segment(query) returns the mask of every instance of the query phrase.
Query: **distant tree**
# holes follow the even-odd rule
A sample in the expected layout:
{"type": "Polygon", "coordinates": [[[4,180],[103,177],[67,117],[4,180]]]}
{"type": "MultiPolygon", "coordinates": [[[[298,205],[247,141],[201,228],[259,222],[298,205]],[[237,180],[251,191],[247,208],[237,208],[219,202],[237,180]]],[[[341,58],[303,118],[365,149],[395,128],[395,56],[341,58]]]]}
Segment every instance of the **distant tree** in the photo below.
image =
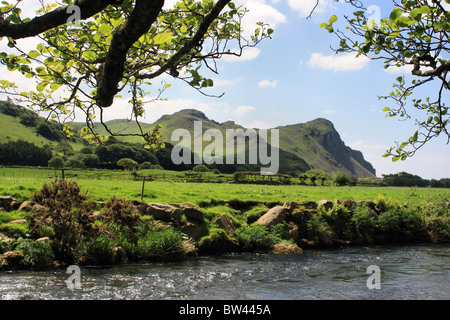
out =
{"type": "Polygon", "coordinates": [[[80,159],[76,157],[70,157],[66,162],[65,160],[64,167],[68,168],[81,169],[87,168],[84,162],[80,159]]]}
{"type": "Polygon", "coordinates": [[[82,160],[86,167],[91,168],[96,168],[98,167],[100,162],[98,156],[94,154],[84,154],[84,157],[83,155],[82,160]]]}
{"type": "Polygon", "coordinates": [[[334,176],[334,181],[338,186],[342,186],[347,184],[350,180],[349,176],[343,172],[336,172],[334,176]]]}
{"type": "Polygon", "coordinates": [[[47,166],[49,161],[52,157],[52,153],[51,149],[47,146],[39,147],[32,143],[22,140],[15,141],[9,141],[5,143],[0,143],[0,164],[7,165],[41,166],[47,166]]]}
{"type": "Polygon", "coordinates": [[[139,170],[151,169],[153,164],[150,162],[147,161],[142,163],[139,166],[139,170]]]}
{"type": "Polygon", "coordinates": [[[306,183],[306,179],[309,177],[304,173],[303,173],[299,175],[300,184],[304,185],[306,183]]]}
{"type": "Polygon", "coordinates": [[[52,168],[63,168],[64,164],[64,160],[59,156],[53,156],[48,162],[48,166],[52,168]]]}
{"type": "Polygon", "coordinates": [[[119,160],[118,159],[117,166],[118,166],[130,171],[132,170],[136,170],[138,167],[138,163],[135,161],[129,158],[123,158],[119,160]]]}

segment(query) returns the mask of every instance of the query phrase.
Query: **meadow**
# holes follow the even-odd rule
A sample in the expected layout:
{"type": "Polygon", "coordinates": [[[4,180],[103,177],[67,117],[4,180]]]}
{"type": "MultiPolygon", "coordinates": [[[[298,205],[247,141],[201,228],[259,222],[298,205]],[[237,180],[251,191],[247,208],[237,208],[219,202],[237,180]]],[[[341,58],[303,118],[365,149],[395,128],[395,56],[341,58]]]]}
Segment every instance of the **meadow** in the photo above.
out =
{"type": "MultiPolygon", "coordinates": [[[[87,192],[90,200],[106,201],[113,196],[129,200],[141,200],[142,184],[141,177],[151,173],[154,180],[145,182],[143,201],[147,203],[152,202],[177,204],[188,203],[204,206],[209,203],[234,200],[259,202],[264,203],[309,200],[313,201],[342,199],[363,200],[372,200],[380,196],[386,199],[391,199],[401,204],[419,205],[444,199],[449,202],[450,194],[449,189],[410,187],[353,186],[311,186],[294,184],[284,185],[239,184],[231,183],[231,175],[220,175],[213,178],[224,183],[191,182],[183,173],[163,170],[140,170],[138,178],[128,171],[86,170],[80,170],[76,171],[66,170],[65,174],[66,178],[74,180],[81,186],[83,192],[87,192]]],[[[61,172],[50,169],[24,168],[0,168],[0,195],[10,195],[22,201],[29,200],[32,194],[40,190],[44,183],[48,183],[61,176],[61,172]]]]}

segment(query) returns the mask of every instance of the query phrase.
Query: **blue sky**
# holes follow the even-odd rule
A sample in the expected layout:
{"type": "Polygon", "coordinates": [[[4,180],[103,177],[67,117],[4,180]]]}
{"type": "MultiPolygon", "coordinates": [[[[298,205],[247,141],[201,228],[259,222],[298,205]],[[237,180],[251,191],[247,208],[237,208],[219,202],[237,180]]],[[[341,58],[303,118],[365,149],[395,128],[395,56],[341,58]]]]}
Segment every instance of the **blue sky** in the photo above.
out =
{"type": "MultiPolygon", "coordinates": [[[[415,132],[414,119],[403,122],[387,118],[382,109],[390,104],[384,100],[378,100],[378,96],[389,93],[397,76],[401,75],[402,70],[386,72],[379,62],[342,55],[337,55],[330,49],[330,45],[336,48],[338,44],[337,38],[318,26],[334,14],[342,19],[342,15],[355,11],[353,7],[340,1],[322,0],[311,19],[306,19],[316,0],[237,0],[235,4],[247,7],[250,11],[244,19],[244,28],[251,31],[258,20],[269,23],[274,30],[273,39],[264,41],[256,47],[245,52],[241,58],[225,58],[218,61],[219,75],[211,75],[215,81],[215,88],[208,89],[207,93],[214,94],[226,93],[221,99],[205,97],[182,82],[166,77],[162,79],[173,85],[165,92],[166,102],[156,102],[148,105],[145,122],[153,122],[164,114],[169,114],[185,108],[195,108],[204,112],[209,118],[220,122],[231,120],[246,127],[267,128],[305,122],[321,117],[332,121],[344,142],[354,149],[362,151],[366,159],[374,165],[378,176],[405,171],[428,179],[450,177],[450,147],[443,138],[430,142],[411,159],[395,163],[380,156],[397,141],[403,142],[415,132]]],[[[126,118],[130,113],[126,98],[116,100],[115,104],[108,110],[107,119],[126,118]]],[[[363,1],[366,6],[376,9],[373,14],[389,15],[391,1],[363,1]]],[[[166,0],[166,7],[174,2],[166,0]]]]}

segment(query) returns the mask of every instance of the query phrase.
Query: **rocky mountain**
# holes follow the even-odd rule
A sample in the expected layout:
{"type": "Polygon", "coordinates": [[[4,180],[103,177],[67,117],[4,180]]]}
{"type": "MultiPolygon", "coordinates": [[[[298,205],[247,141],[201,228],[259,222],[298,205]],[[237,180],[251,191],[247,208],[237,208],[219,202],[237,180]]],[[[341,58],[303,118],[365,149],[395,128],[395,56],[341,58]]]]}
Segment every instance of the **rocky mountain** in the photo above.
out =
{"type": "MultiPolygon", "coordinates": [[[[338,171],[343,171],[350,175],[361,177],[372,177],[376,175],[376,171],[370,163],[365,160],[362,153],[345,145],[331,121],[321,118],[309,122],[277,127],[279,134],[280,173],[296,174],[312,169],[321,169],[329,173],[334,173],[338,171]]],[[[165,115],[152,124],[143,124],[143,130],[150,130],[157,125],[162,125],[161,131],[166,142],[177,143],[170,140],[173,131],[180,128],[185,129],[195,138],[194,127],[194,121],[202,121],[202,133],[209,129],[216,129],[220,131],[225,139],[227,129],[237,129],[248,130],[232,121],[228,121],[221,123],[207,118],[203,112],[193,109],[185,109],[170,115],[165,115]]],[[[124,120],[114,120],[106,124],[115,132],[126,133],[133,132],[137,129],[135,123],[124,120]]],[[[137,138],[128,137],[123,139],[130,142],[137,138]]],[[[212,142],[203,141],[203,148],[212,142]]]]}

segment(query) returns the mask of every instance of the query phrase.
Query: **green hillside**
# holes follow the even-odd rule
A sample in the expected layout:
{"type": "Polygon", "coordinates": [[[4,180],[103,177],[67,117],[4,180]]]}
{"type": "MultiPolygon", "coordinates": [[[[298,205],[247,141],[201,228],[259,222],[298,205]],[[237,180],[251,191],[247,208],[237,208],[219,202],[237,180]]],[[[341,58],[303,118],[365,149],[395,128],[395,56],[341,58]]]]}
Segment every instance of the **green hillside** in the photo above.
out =
{"type": "MultiPolygon", "coordinates": [[[[66,140],[62,133],[60,133],[60,127],[56,122],[48,121],[29,110],[6,101],[0,101],[0,142],[5,143],[11,141],[23,140],[34,144],[39,147],[49,146],[53,150],[61,141],[66,140]]],[[[72,139],[68,140],[74,151],[80,150],[83,146],[82,142],[79,138],[75,137],[72,139]]]]}
{"type": "MultiPolygon", "coordinates": [[[[361,152],[353,150],[344,144],[332,123],[328,120],[320,118],[306,123],[278,127],[280,134],[280,173],[298,174],[310,169],[321,169],[329,173],[334,173],[338,171],[342,171],[354,176],[367,177],[375,177],[375,171],[371,164],[366,161],[361,152]]],[[[186,109],[170,115],[165,115],[152,124],[141,123],[143,131],[150,131],[157,125],[162,125],[161,131],[166,142],[171,142],[172,131],[180,128],[188,130],[194,139],[194,121],[202,121],[203,132],[209,129],[218,129],[226,139],[226,129],[246,129],[232,121],[219,123],[206,117],[204,113],[194,109],[186,109]]],[[[137,124],[133,121],[121,120],[114,120],[106,123],[109,129],[116,134],[129,134],[138,132],[137,124]]],[[[118,140],[126,142],[142,142],[140,137],[122,137],[118,136],[118,140]]],[[[107,134],[103,127],[97,126],[98,133],[107,134]]],[[[72,124],[76,127],[82,128],[85,124],[72,124]]],[[[203,148],[208,145],[210,141],[203,141],[203,148]]],[[[241,152],[249,152],[247,148],[241,152]]],[[[223,154],[227,153],[225,148],[223,154]]]]}
{"type": "MultiPolygon", "coordinates": [[[[341,170],[350,175],[362,177],[375,177],[375,171],[371,164],[366,161],[361,152],[353,150],[344,144],[331,122],[325,119],[320,118],[309,122],[277,127],[280,135],[279,148],[279,173],[296,175],[311,169],[321,169],[331,174],[341,170]]],[[[47,146],[54,150],[59,143],[66,140],[59,131],[59,126],[56,122],[48,121],[29,110],[4,101],[0,101],[0,123],[1,127],[0,136],[1,142],[22,140],[33,143],[37,146],[42,147],[47,146]]],[[[165,115],[152,124],[140,123],[143,132],[151,131],[156,125],[162,125],[163,140],[177,146],[180,142],[171,140],[172,132],[177,129],[185,129],[189,132],[191,139],[186,139],[182,145],[194,151],[194,139],[202,137],[199,133],[194,130],[194,121],[201,121],[202,129],[202,134],[209,129],[217,129],[222,135],[223,150],[215,150],[214,157],[223,157],[231,151],[226,149],[226,140],[235,138],[227,136],[227,129],[242,129],[245,134],[246,129],[232,121],[219,123],[206,117],[204,113],[194,109],[186,109],[170,115],[165,115]]],[[[109,130],[115,134],[118,141],[130,143],[143,144],[142,138],[129,135],[139,133],[138,125],[133,121],[120,119],[106,122],[109,130]]],[[[79,151],[84,145],[82,140],[77,136],[68,140],[74,151],[79,151]]],[[[248,165],[249,145],[248,140],[243,148],[236,150],[237,154],[245,153],[248,165]]],[[[95,128],[99,134],[108,135],[103,125],[97,124],[95,128]]],[[[85,123],[70,123],[77,131],[84,127],[85,123]]],[[[212,142],[203,140],[202,150],[212,142]]],[[[246,169],[241,166],[238,170],[246,169]]],[[[235,141],[230,140],[233,146],[235,141]]],[[[268,151],[272,147],[268,145],[268,151]]],[[[252,170],[256,168],[249,166],[252,170]]]]}

